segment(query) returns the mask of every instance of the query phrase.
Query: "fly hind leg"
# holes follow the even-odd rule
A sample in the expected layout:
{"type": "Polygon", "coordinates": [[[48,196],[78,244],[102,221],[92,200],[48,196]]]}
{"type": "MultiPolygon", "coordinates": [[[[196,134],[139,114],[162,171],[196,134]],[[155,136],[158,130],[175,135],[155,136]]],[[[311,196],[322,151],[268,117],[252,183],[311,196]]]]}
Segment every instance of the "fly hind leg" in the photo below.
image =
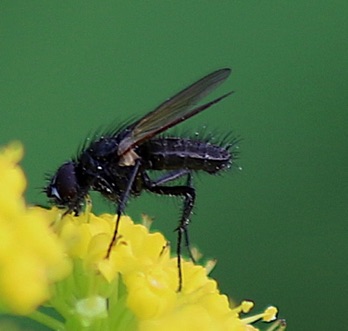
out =
{"type": "Polygon", "coordinates": [[[194,264],[196,261],[192,254],[192,252],[190,246],[190,242],[189,238],[188,227],[190,220],[190,216],[192,213],[193,206],[195,201],[195,189],[193,188],[192,179],[192,174],[190,171],[187,175],[187,179],[186,186],[191,188],[192,189],[191,196],[185,196],[184,204],[183,209],[183,216],[180,223],[178,229],[177,227],[177,231],[182,231],[184,238],[186,249],[190,258],[194,264]]]}
{"type": "MultiPolygon", "coordinates": [[[[181,231],[184,236],[185,245],[188,253],[189,258],[190,258],[194,264],[196,261],[192,254],[190,247],[190,243],[188,229],[189,219],[193,206],[195,198],[195,190],[193,193],[193,201],[186,196],[185,195],[185,199],[183,209],[183,216],[179,225],[176,229],[176,231],[181,231]],[[188,212],[188,216],[186,218],[185,216],[188,212]],[[189,211],[185,213],[186,210],[190,210],[189,211]]],[[[187,175],[186,186],[193,189],[192,180],[192,172],[187,169],[183,169],[179,170],[169,171],[155,181],[151,181],[149,177],[145,174],[144,182],[149,186],[154,187],[158,187],[164,184],[175,180],[186,175],[187,175]]],[[[177,241],[181,243],[181,239],[177,241]]]]}
{"type": "MultiPolygon", "coordinates": [[[[181,291],[182,287],[183,280],[181,260],[182,250],[182,241],[184,236],[185,244],[188,250],[190,258],[194,261],[189,245],[188,227],[190,220],[190,216],[194,205],[196,194],[191,182],[192,180],[191,175],[192,174],[188,173],[187,185],[179,186],[171,186],[157,185],[153,182],[147,177],[145,181],[146,189],[151,192],[156,193],[162,195],[171,195],[184,197],[184,203],[182,216],[179,225],[177,229],[178,234],[177,251],[177,258],[178,272],[179,280],[178,291],[181,291]]],[[[167,182],[171,180],[166,180],[167,182]]]]}

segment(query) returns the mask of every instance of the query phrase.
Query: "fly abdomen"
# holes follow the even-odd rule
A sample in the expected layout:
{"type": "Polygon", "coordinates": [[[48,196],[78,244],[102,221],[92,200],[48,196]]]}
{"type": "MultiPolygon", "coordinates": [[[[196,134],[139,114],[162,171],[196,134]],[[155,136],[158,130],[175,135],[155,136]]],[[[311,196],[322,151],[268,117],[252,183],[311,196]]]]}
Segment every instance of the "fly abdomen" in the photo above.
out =
{"type": "Polygon", "coordinates": [[[233,153],[227,148],[207,142],[193,139],[173,138],[160,138],[156,139],[152,139],[143,144],[139,149],[139,153],[143,158],[148,169],[157,170],[174,170],[178,169],[201,170],[213,174],[221,170],[230,166],[232,162],[233,153]]]}

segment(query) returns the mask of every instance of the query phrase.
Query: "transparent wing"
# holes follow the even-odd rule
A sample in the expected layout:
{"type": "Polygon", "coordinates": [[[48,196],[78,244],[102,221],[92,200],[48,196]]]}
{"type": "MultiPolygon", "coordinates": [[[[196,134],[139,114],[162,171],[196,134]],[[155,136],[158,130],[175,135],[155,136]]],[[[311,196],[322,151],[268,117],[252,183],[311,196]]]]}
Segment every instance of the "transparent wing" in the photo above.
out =
{"type": "Polygon", "coordinates": [[[142,142],[182,122],[218,102],[232,93],[232,92],[226,94],[204,105],[193,108],[199,101],[215,89],[227,79],[231,72],[231,70],[227,68],[216,71],[204,77],[183,90],[164,102],[154,110],[143,117],[130,127],[131,129],[128,135],[120,142],[118,150],[118,155],[122,155],[136,145],[138,145],[142,142]]]}

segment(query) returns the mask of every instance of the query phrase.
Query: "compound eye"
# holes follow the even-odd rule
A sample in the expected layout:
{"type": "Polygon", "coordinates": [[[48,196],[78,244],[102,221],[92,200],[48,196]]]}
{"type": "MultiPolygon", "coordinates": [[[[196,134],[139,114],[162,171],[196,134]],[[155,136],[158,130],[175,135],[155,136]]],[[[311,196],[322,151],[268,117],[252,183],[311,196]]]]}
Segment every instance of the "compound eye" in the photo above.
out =
{"type": "Polygon", "coordinates": [[[78,186],[75,171],[74,162],[69,162],[62,165],[58,170],[55,175],[52,179],[47,189],[47,194],[49,198],[52,198],[59,203],[69,202],[77,196],[77,192],[78,186]]]}

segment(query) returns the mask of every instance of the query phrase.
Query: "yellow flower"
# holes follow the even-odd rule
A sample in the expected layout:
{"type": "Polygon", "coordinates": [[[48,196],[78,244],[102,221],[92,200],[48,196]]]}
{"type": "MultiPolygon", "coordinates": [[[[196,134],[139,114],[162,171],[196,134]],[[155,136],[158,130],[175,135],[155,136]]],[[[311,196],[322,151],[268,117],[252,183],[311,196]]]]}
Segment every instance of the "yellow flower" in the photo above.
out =
{"type": "Polygon", "coordinates": [[[27,207],[22,196],[26,185],[25,177],[18,164],[23,154],[23,147],[18,143],[13,143],[0,151],[0,302],[3,307],[19,314],[26,314],[34,310],[49,298],[49,284],[60,279],[69,272],[69,262],[64,256],[63,246],[59,242],[55,234],[49,229],[44,210],[33,210],[27,207]]]}
{"type": "MultiPolygon", "coordinates": [[[[101,330],[129,330],[150,331],[169,330],[238,331],[247,331],[252,329],[250,324],[260,319],[267,321],[274,320],[277,313],[276,308],[270,307],[262,314],[241,319],[239,315],[247,313],[254,305],[250,302],[243,302],[241,306],[231,309],[228,298],[218,292],[217,282],[207,277],[207,270],[203,267],[184,260],[182,261],[184,281],[182,292],[177,292],[178,282],[177,260],[171,256],[168,244],[162,234],[150,232],[147,226],[134,223],[129,217],[125,216],[121,218],[117,242],[113,248],[109,258],[104,258],[115,227],[115,216],[105,214],[98,216],[88,212],[76,217],[68,215],[56,222],[54,226],[60,238],[64,241],[70,255],[74,262],[75,272],[70,280],[54,285],[59,289],[63,284],[73,298],[75,309],[71,311],[75,319],[78,314],[83,325],[97,331],[97,325],[102,325],[101,330]],[[67,285],[79,283],[78,287],[67,285]]],[[[60,219],[62,212],[54,208],[57,214],[53,219],[60,219]]],[[[79,329],[77,323],[74,328],[79,329]]],[[[277,325],[274,329],[280,330],[277,325]]]]}
{"type": "MultiPolygon", "coordinates": [[[[145,225],[135,224],[127,215],[121,218],[117,240],[108,259],[106,254],[115,226],[115,216],[107,214],[96,216],[87,209],[80,216],[64,215],[64,211],[54,208],[48,210],[38,207],[27,208],[22,196],[25,185],[25,178],[17,164],[23,154],[20,144],[13,144],[0,152],[0,309],[17,314],[29,314],[29,317],[55,330],[113,331],[117,330],[130,331],[195,330],[206,331],[246,331],[259,330],[250,324],[261,319],[266,322],[276,319],[277,309],[269,306],[262,314],[250,316],[249,312],[253,306],[253,302],[245,301],[239,307],[231,308],[228,297],[219,293],[216,281],[207,276],[214,263],[209,263],[204,267],[182,259],[183,285],[182,290],[178,292],[178,273],[176,257],[171,257],[169,245],[161,233],[150,233],[148,219],[144,220],[145,225]],[[39,304],[48,306],[62,317],[56,319],[36,309],[39,304]]],[[[282,321],[275,321],[269,329],[273,331],[286,329],[282,321]]]]}

